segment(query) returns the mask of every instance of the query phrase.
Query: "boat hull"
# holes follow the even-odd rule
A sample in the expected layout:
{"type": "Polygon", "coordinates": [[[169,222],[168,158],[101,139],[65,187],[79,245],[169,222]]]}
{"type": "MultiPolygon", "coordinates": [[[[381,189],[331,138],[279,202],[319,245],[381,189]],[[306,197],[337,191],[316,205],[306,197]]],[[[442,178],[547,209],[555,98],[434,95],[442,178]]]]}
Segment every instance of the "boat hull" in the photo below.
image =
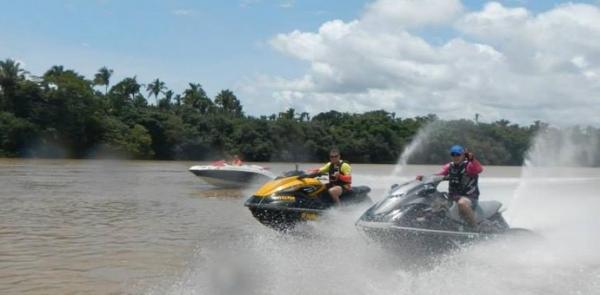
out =
{"type": "Polygon", "coordinates": [[[190,172],[192,173],[207,183],[215,186],[227,188],[240,188],[249,186],[255,184],[261,184],[274,178],[273,175],[265,171],[245,169],[224,169],[220,167],[213,168],[211,167],[195,167],[190,167],[190,172]]]}

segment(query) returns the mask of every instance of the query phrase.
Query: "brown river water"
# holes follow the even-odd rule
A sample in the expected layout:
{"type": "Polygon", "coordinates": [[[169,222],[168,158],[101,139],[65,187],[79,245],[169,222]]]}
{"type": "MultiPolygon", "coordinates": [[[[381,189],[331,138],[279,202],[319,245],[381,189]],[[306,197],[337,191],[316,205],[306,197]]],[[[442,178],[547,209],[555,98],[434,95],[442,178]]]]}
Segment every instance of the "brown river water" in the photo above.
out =
{"type": "MultiPolygon", "coordinates": [[[[409,269],[391,253],[383,253],[356,233],[353,223],[367,207],[335,211],[321,220],[305,225],[310,235],[287,236],[274,232],[255,221],[243,203],[254,189],[224,190],[207,185],[186,170],[196,162],[60,160],[5,160],[0,161],[0,294],[380,294],[600,294],[600,257],[596,249],[600,239],[598,218],[600,179],[600,169],[571,168],[541,173],[534,169],[525,171],[520,167],[487,167],[481,178],[482,199],[499,199],[508,209],[505,214],[510,223],[536,230],[544,234],[545,242],[515,247],[494,243],[476,246],[462,252],[441,258],[439,264],[424,270],[409,269]]],[[[380,200],[390,184],[436,171],[439,166],[409,166],[354,164],[354,184],[372,186],[371,199],[380,200]]],[[[262,163],[276,173],[295,169],[293,164],[262,163]]],[[[300,169],[313,168],[319,164],[303,163],[300,169]]]]}

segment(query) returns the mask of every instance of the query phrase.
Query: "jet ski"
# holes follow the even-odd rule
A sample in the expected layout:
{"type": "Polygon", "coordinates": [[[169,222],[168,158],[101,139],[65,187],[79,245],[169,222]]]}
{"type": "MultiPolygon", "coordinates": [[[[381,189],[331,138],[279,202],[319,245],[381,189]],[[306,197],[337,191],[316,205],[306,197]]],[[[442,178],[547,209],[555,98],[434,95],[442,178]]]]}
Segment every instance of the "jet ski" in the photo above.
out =
{"type": "Polygon", "coordinates": [[[188,170],[200,178],[207,183],[222,188],[239,188],[248,186],[254,184],[260,184],[275,178],[275,175],[261,166],[255,165],[232,165],[223,161],[212,162],[212,165],[191,166],[188,170]]]}
{"type": "MultiPolygon", "coordinates": [[[[249,208],[252,214],[259,222],[276,230],[287,230],[293,228],[297,223],[316,219],[327,210],[335,206],[334,201],[330,196],[326,184],[313,175],[306,174],[301,171],[291,171],[282,176],[268,182],[261,187],[245,202],[245,206],[249,208]]],[[[341,195],[340,200],[342,205],[347,205],[363,203],[369,204],[373,203],[368,195],[371,189],[366,186],[353,186],[351,191],[345,192],[341,195]]]]}
{"type": "Polygon", "coordinates": [[[520,229],[511,229],[503,217],[500,209],[503,205],[497,201],[480,201],[474,210],[476,220],[479,224],[478,229],[472,228],[459,214],[458,205],[449,198],[447,193],[438,191],[437,186],[443,180],[443,176],[430,176],[420,180],[413,180],[400,185],[393,185],[385,198],[372,206],[360,217],[356,223],[357,228],[365,234],[369,239],[377,241],[383,244],[401,248],[410,252],[414,251],[420,253],[424,251],[429,253],[459,246],[463,244],[512,232],[522,232],[528,230],[520,229]]]}

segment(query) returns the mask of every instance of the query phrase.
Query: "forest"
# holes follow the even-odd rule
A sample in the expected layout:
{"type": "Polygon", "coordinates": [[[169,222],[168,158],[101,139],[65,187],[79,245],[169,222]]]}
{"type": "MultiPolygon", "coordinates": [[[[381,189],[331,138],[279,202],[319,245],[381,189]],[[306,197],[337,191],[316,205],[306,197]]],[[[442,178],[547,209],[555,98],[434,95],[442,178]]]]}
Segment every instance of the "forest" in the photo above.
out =
{"type": "MultiPolygon", "coordinates": [[[[442,120],[434,114],[410,118],[404,118],[386,110],[371,111],[358,114],[326,110],[314,115],[290,109],[266,116],[255,117],[245,114],[239,99],[231,90],[222,90],[214,98],[210,98],[199,83],[192,83],[181,93],[172,92],[159,78],[143,84],[135,76],[112,82],[113,70],[103,66],[92,78],[87,78],[72,70],[59,65],[50,67],[42,76],[30,75],[15,59],[0,60],[0,157],[51,158],[102,158],[180,160],[215,160],[236,154],[246,161],[311,161],[320,162],[326,160],[329,149],[334,146],[340,149],[344,159],[352,163],[395,163],[406,146],[423,130],[428,130],[424,142],[408,160],[414,164],[438,164],[448,160],[447,150],[450,145],[458,143],[473,151],[484,164],[499,165],[522,165],[525,154],[538,131],[552,129],[548,124],[537,121],[528,126],[522,126],[503,120],[492,122],[480,122],[476,119],[442,120]]],[[[582,140],[600,135],[600,129],[592,127],[572,127],[571,137],[582,140]]],[[[600,157],[591,157],[590,167],[599,165],[600,157]]]]}

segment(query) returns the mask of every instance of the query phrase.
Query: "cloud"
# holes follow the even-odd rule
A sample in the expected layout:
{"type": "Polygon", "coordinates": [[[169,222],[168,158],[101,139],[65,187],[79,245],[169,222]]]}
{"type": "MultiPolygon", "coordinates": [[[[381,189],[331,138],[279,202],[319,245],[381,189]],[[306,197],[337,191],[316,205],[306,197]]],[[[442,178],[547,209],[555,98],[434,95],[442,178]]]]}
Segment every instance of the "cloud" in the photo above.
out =
{"type": "Polygon", "coordinates": [[[435,113],[445,118],[472,118],[478,112],[483,120],[508,119],[515,122],[528,123],[538,120],[559,124],[600,124],[600,63],[600,7],[587,4],[564,4],[536,14],[523,7],[507,7],[497,2],[490,2],[478,11],[466,11],[460,1],[424,0],[378,0],[367,6],[360,17],[352,21],[332,20],[324,23],[315,32],[295,31],[275,35],[269,43],[278,52],[307,63],[310,67],[301,77],[289,79],[263,76],[246,81],[252,87],[243,87],[250,98],[256,97],[256,111],[278,112],[284,107],[293,107],[300,111],[319,112],[335,109],[342,111],[360,112],[376,109],[384,109],[402,116],[411,116],[435,113]],[[441,45],[428,42],[427,27],[451,30],[450,38],[441,45]],[[266,97],[263,104],[258,97],[266,97]]]}
{"type": "Polygon", "coordinates": [[[241,6],[239,7],[245,8],[249,7],[262,3],[262,0],[240,0],[239,5],[241,6]]]}
{"type": "Polygon", "coordinates": [[[278,5],[282,8],[290,8],[294,7],[295,3],[295,0],[286,0],[282,2],[278,5]]]}
{"type": "Polygon", "coordinates": [[[460,14],[463,10],[463,5],[459,0],[379,0],[368,5],[364,14],[361,20],[363,23],[386,27],[395,27],[399,28],[416,27],[426,25],[436,25],[448,23],[460,14]]]}

